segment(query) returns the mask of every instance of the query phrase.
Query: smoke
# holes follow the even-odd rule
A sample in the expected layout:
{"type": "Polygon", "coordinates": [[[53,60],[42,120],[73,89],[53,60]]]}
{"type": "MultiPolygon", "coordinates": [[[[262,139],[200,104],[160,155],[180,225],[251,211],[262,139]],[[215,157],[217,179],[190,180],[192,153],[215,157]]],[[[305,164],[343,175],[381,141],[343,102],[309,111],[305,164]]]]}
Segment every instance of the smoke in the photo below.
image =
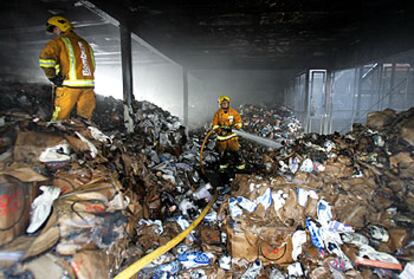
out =
{"type": "Polygon", "coordinates": [[[231,106],[236,107],[245,104],[256,104],[261,105],[270,103],[275,104],[283,104],[283,90],[289,80],[293,78],[295,72],[287,71],[272,71],[250,70],[199,70],[192,72],[193,77],[190,81],[190,92],[189,97],[190,109],[189,113],[190,121],[190,126],[199,126],[208,121],[210,121],[214,113],[217,109],[217,97],[221,95],[228,95],[231,99],[231,106]]]}
{"type": "MultiPolygon", "coordinates": [[[[199,127],[210,120],[217,109],[217,97],[221,95],[231,96],[233,108],[243,104],[283,104],[283,88],[292,76],[292,72],[278,71],[216,70],[189,71],[189,124],[191,128],[199,127]]],[[[145,100],[155,104],[177,116],[182,117],[183,113],[183,97],[182,74],[181,68],[171,64],[150,65],[134,63],[133,67],[134,87],[134,95],[137,100],[145,100]]],[[[96,92],[103,95],[122,99],[122,74],[121,67],[116,65],[107,66],[98,64],[96,74],[96,92]]]]}
{"type": "MultiPolygon", "coordinates": [[[[282,71],[234,70],[194,70],[190,69],[188,77],[189,91],[189,121],[190,127],[198,127],[210,120],[217,109],[217,96],[222,95],[231,96],[233,108],[246,103],[258,104],[282,102],[282,90],[288,80],[294,76],[290,72],[282,71]]],[[[38,65],[38,56],[41,49],[47,41],[53,38],[44,31],[44,22],[50,14],[43,12],[41,16],[33,17],[24,16],[19,18],[19,22],[13,23],[14,13],[3,13],[4,21],[9,24],[0,30],[0,57],[2,64],[0,71],[0,80],[5,80],[21,82],[38,82],[45,83],[49,82],[38,65]]],[[[167,62],[141,45],[133,41],[132,49],[133,55],[133,63],[134,95],[137,100],[145,100],[153,103],[179,117],[183,117],[183,91],[182,68],[167,62]]],[[[117,27],[95,20],[93,16],[86,12],[87,16],[76,23],[78,27],[75,31],[92,45],[96,54],[96,94],[122,99],[123,95],[119,31],[117,27]]],[[[19,6],[11,7],[21,14],[25,10],[19,6]]],[[[80,18],[67,16],[73,20],[80,18]]]]}

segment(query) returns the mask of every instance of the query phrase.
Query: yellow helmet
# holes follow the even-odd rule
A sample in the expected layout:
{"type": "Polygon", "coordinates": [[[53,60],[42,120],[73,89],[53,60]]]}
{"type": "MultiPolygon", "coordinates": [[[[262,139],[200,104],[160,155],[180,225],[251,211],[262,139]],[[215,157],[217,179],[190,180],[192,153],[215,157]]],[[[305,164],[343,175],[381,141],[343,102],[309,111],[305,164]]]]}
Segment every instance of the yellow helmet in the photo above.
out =
{"type": "Polygon", "coordinates": [[[218,99],[219,106],[220,105],[225,101],[230,102],[230,97],[226,96],[219,96],[218,99]]]}
{"type": "Polygon", "coordinates": [[[50,18],[49,18],[47,22],[47,26],[46,30],[49,32],[53,32],[53,29],[55,26],[59,28],[62,32],[66,32],[72,30],[73,27],[70,21],[66,18],[62,16],[54,16],[50,18]]]}

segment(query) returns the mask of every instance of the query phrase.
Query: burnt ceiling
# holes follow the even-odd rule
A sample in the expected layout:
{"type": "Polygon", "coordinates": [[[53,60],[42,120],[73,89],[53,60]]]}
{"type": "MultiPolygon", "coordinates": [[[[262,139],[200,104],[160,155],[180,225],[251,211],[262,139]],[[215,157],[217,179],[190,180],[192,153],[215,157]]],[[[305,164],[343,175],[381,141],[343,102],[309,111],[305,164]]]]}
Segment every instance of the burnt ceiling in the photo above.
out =
{"type": "Polygon", "coordinates": [[[362,0],[335,1],[329,0],[235,0],[208,1],[204,0],[137,1],[125,0],[111,1],[91,0],[98,6],[130,26],[132,30],[170,56],[191,68],[263,68],[294,69],[310,67],[343,67],[374,58],[378,58],[413,47],[413,37],[414,17],[408,1],[362,0]]]}
{"type": "MultiPolygon", "coordinates": [[[[216,1],[197,0],[143,1],[121,0],[114,1],[89,0],[95,5],[122,23],[127,25],[136,34],[177,62],[191,69],[277,69],[300,70],[308,68],[343,68],[368,62],[373,59],[378,60],[392,54],[414,48],[414,15],[408,1],[364,0],[335,1],[331,0],[226,0],[216,1]]],[[[97,53],[102,61],[112,61],[111,54],[119,54],[119,32],[106,21],[93,14],[76,1],[68,0],[22,0],[18,1],[2,1],[0,13],[0,44],[4,46],[12,46],[14,41],[24,40],[24,44],[31,46],[37,51],[46,40],[43,29],[45,19],[52,14],[63,14],[75,21],[81,34],[87,34],[98,49],[97,53]]],[[[134,56],[137,61],[147,61],[156,63],[157,59],[149,55],[142,47],[134,56]]]]}

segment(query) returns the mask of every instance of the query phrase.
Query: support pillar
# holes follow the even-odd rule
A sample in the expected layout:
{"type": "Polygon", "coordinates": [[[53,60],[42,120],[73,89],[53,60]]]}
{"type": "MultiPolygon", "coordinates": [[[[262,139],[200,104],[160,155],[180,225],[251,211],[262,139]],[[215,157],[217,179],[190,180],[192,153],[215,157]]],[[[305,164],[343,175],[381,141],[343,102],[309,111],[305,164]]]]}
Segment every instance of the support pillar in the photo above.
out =
{"type": "Polygon", "coordinates": [[[129,29],[126,25],[122,24],[120,25],[121,47],[122,75],[123,81],[123,90],[124,112],[124,124],[128,133],[132,133],[134,130],[134,125],[132,117],[131,119],[132,108],[131,106],[133,98],[133,87],[132,64],[131,36],[131,34],[129,29]]]}
{"type": "Polygon", "coordinates": [[[391,74],[390,80],[390,84],[389,99],[388,108],[392,108],[393,106],[393,96],[395,88],[394,89],[395,83],[395,78],[396,64],[394,63],[392,63],[391,74]]]}
{"type": "Polygon", "coordinates": [[[183,76],[183,123],[185,127],[187,136],[188,134],[188,72],[186,68],[184,66],[182,70],[183,76]]]}
{"type": "Polygon", "coordinates": [[[356,112],[356,116],[358,123],[361,119],[360,120],[361,115],[361,104],[362,94],[361,90],[363,71],[363,67],[362,65],[359,69],[358,78],[357,91],[357,95],[356,112]]]}
{"type": "Polygon", "coordinates": [[[378,70],[377,87],[377,96],[378,94],[377,103],[378,103],[377,108],[378,111],[382,110],[382,99],[383,81],[383,63],[381,62],[380,61],[378,70]]]}
{"type": "MultiPolygon", "coordinates": [[[[356,116],[356,101],[358,97],[359,92],[360,74],[359,68],[354,68],[354,77],[352,95],[352,114],[350,124],[351,131],[352,130],[352,126],[355,120],[356,116]]],[[[346,130],[345,132],[347,132],[346,130]]]]}

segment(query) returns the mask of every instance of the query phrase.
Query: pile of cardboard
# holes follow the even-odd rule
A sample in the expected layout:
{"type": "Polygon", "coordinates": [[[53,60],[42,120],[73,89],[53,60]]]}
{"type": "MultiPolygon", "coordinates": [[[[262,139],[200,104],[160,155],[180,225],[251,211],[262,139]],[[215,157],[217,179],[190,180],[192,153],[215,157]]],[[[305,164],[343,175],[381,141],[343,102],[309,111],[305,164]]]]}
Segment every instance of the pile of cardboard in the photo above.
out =
{"type": "MultiPolygon", "coordinates": [[[[414,110],[399,113],[389,110],[369,114],[367,126],[355,125],[352,132],[345,135],[303,134],[299,123],[289,111],[283,108],[247,106],[241,108],[245,130],[275,140],[282,138],[286,141],[282,150],[273,150],[242,141],[243,156],[250,165],[251,173],[237,174],[233,179],[224,174],[211,184],[200,171],[199,152],[206,131],[194,131],[188,139],[177,118],[148,102],[133,102],[134,133],[124,133],[122,102],[111,98],[99,98],[93,124],[76,118],[59,123],[48,123],[50,112],[50,88],[36,85],[2,84],[0,88],[0,254],[2,276],[14,278],[109,278],[146,254],[163,245],[189,226],[211,199],[215,191],[220,191],[219,198],[201,224],[182,243],[147,266],[138,274],[138,278],[285,278],[289,277],[318,278],[391,278],[401,273],[406,279],[413,265],[414,198],[413,179],[414,110]]],[[[212,138],[206,145],[204,156],[207,173],[213,173],[217,156],[212,138]]]]}
{"type": "Polygon", "coordinates": [[[381,278],[391,278],[400,273],[406,263],[414,260],[413,246],[414,208],[413,168],[414,160],[412,146],[414,110],[398,113],[391,110],[371,113],[368,117],[367,126],[356,125],[353,131],[345,135],[334,134],[327,136],[308,134],[283,151],[274,151],[267,155],[275,167],[272,173],[249,175],[237,175],[232,185],[233,189],[230,200],[226,226],[229,238],[229,247],[233,260],[233,278],[239,278],[249,266],[253,268],[256,260],[262,264],[257,278],[268,278],[272,274],[278,278],[285,276],[303,276],[307,278],[371,278],[375,275],[381,278]]]}
{"type": "MultiPolygon", "coordinates": [[[[0,193],[1,197],[0,236],[2,271],[5,276],[23,276],[30,273],[36,278],[45,278],[44,272],[51,268],[56,273],[49,273],[48,278],[61,278],[63,273],[70,278],[103,278],[111,276],[146,252],[143,239],[150,236],[139,231],[139,221],[166,217],[181,210],[174,204],[180,202],[175,189],[183,187],[181,200],[191,184],[200,181],[194,168],[196,155],[189,150],[183,154],[186,140],[184,130],[177,118],[149,103],[143,102],[134,102],[134,112],[135,132],[126,135],[123,125],[116,121],[121,118],[120,101],[109,98],[98,98],[98,109],[94,116],[97,123],[91,123],[75,117],[67,121],[52,123],[47,121],[51,112],[49,88],[35,85],[1,84],[1,102],[3,110],[0,115],[0,193]],[[113,112],[114,121],[107,121],[109,112],[113,112]]],[[[177,232],[173,231],[165,237],[170,238],[177,232]]]]}

